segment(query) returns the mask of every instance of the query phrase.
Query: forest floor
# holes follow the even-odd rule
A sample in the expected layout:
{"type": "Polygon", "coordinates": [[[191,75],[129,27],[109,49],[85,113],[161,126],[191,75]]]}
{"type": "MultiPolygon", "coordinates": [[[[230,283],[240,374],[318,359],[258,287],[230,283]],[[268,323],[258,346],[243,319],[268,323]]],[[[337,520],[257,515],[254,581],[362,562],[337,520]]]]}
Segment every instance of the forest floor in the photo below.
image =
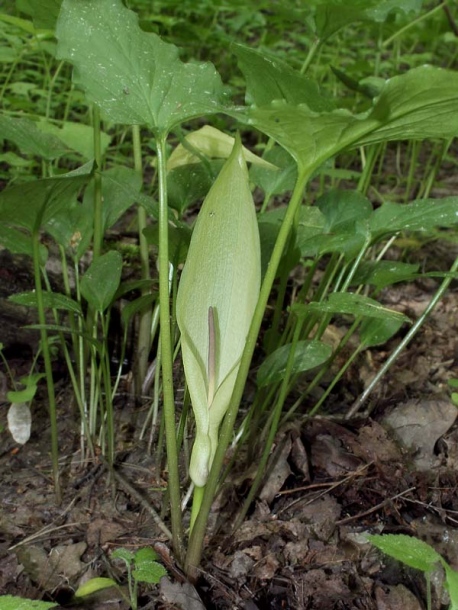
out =
{"type": "MultiPolygon", "coordinates": [[[[0,594],[15,594],[31,599],[51,599],[68,608],[76,607],[71,599],[77,585],[92,576],[111,576],[125,582],[125,571],[108,557],[114,548],[155,547],[170,574],[157,588],[141,589],[139,608],[221,609],[299,609],[418,610],[425,607],[426,587],[423,575],[381,555],[366,539],[366,533],[404,533],[429,542],[458,570],[458,426],[447,380],[458,376],[458,289],[453,286],[363,408],[349,419],[344,417],[401,337],[397,336],[387,345],[365,353],[337,387],[322,414],[311,420],[300,414],[279,432],[266,478],[251,513],[237,531],[230,530],[256,469],[235,473],[214,503],[197,590],[187,583],[168,552],[169,543],[145,506],[160,510],[168,473],[157,468],[157,456],[149,451],[149,433],[140,441],[140,432],[150,404],[137,405],[122,391],[116,399],[116,478],[111,481],[102,461],[81,459],[78,413],[69,393],[68,379],[57,368],[60,466],[63,500],[57,506],[51,477],[50,432],[45,391],[33,405],[33,426],[31,440],[21,447],[12,440],[6,425],[7,402],[0,403],[0,449],[0,594]]],[[[428,278],[386,289],[383,302],[415,319],[425,309],[438,283],[428,278]]],[[[82,605],[93,610],[129,608],[115,589],[107,589],[82,605]]],[[[432,610],[448,608],[441,569],[432,574],[432,610]]],[[[16,376],[28,373],[30,355],[17,349],[9,354],[9,364],[16,376]]],[[[437,243],[425,248],[446,265],[455,248],[437,243]]],[[[14,311],[2,320],[5,339],[15,334],[6,330],[14,321],[14,311]]],[[[18,327],[28,321],[19,318],[16,338],[24,348],[30,336],[23,337],[18,327]]],[[[338,335],[345,330],[347,321],[342,320],[330,329],[338,335]]],[[[22,275],[13,273],[16,283],[22,275]]]]}

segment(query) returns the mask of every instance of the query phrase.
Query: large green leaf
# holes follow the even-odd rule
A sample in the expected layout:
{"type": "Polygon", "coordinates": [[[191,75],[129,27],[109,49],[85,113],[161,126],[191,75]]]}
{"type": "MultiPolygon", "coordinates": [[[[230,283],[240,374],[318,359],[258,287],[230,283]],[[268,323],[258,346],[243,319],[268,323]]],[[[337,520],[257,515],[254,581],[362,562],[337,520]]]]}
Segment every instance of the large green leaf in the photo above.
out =
{"type": "Polygon", "coordinates": [[[410,567],[429,573],[442,558],[430,545],[417,538],[401,534],[387,534],[385,535],[368,535],[367,538],[371,543],[386,554],[402,562],[410,567]]]}
{"type": "Polygon", "coordinates": [[[332,293],[325,301],[319,302],[312,302],[304,306],[309,311],[314,312],[346,314],[356,316],[368,316],[373,318],[388,319],[394,319],[400,321],[409,321],[408,317],[401,313],[388,308],[373,299],[362,295],[351,293],[332,293]]]}
{"type": "Polygon", "coordinates": [[[304,239],[301,229],[298,231],[297,240],[297,244],[303,257],[319,257],[327,253],[331,253],[335,252],[344,254],[347,260],[355,257],[370,241],[370,234],[367,222],[358,221],[350,225],[341,225],[342,230],[335,233],[323,233],[304,239]]]}
{"type": "Polygon", "coordinates": [[[353,227],[355,222],[367,220],[372,215],[372,205],[366,197],[357,191],[331,190],[317,199],[316,205],[325,217],[326,221],[324,228],[325,232],[343,232],[353,227]]]}
{"type": "MultiPolygon", "coordinates": [[[[328,360],[332,353],[332,348],[328,345],[319,341],[311,340],[309,341],[299,341],[296,346],[292,371],[292,374],[296,374],[310,370],[319,366],[328,360]]],[[[265,359],[259,368],[257,375],[257,385],[261,387],[281,380],[285,374],[287,363],[291,349],[291,344],[287,344],[277,349],[265,359]]]]}
{"type": "Polygon", "coordinates": [[[56,608],[59,606],[54,602],[46,602],[39,600],[35,600],[24,598],[18,596],[6,595],[2,595],[0,598],[0,606],[2,610],[48,610],[52,608],[56,608]]]}
{"type": "Polygon", "coordinates": [[[99,312],[103,312],[110,304],[120,284],[122,267],[122,257],[120,253],[116,251],[109,251],[95,260],[86,271],[81,281],[81,294],[91,306],[99,312]]]}
{"type": "MultiPolygon", "coordinates": [[[[102,172],[103,222],[103,232],[111,228],[122,215],[126,211],[136,202],[139,196],[142,185],[142,179],[140,174],[132,169],[120,166],[116,166],[102,172]]],[[[90,209],[93,206],[94,196],[94,182],[92,182],[85,191],[84,199],[90,209]]]]}
{"type": "Polygon", "coordinates": [[[245,77],[247,85],[246,89],[248,101],[259,106],[264,106],[275,100],[283,100],[293,105],[305,103],[313,110],[318,112],[334,110],[334,104],[330,99],[323,96],[315,82],[289,67],[286,63],[263,54],[250,48],[238,44],[233,46],[233,50],[238,58],[238,64],[245,77]]]}
{"type": "MultiPolygon", "coordinates": [[[[42,295],[43,303],[43,307],[48,308],[69,311],[81,315],[82,313],[81,307],[79,303],[73,299],[63,294],[46,291],[43,291],[42,295]]],[[[33,290],[32,292],[20,293],[9,296],[9,300],[17,304],[24,305],[30,307],[38,307],[37,293],[33,290]]]]}
{"type": "Polygon", "coordinates": [[[217,111],[223,101],[223,87],[219,76],[211,63],[184,63],[179,60],[177,47],[164,42],[155,34],[142,31],[139,26],[137,15],[123,6],[122,0],[63,0],[56,30],[58,41],[58,58],[69,60],[74,66],[74,80],[83,87],[89,100],[97,104],[112,121],[125,124],[144,124],[159,132],[166,132],[183,121],[217,111]]]}
{"type": "Polygon", "coordinates": [[[21,152],[27,154],[36,155],[46,160],[50,160],[55,159],[63,155],[67,150],[67,146],[55,135],[48,133],[43,133],[34,121],[23,118],[15,118],[4,115],[0,115],[0,137],[11,141],[18,146],[21,152]]]}
{"type": "Polygon", "coordinates": [[[93,169],[93,164],[89,163],[74,171],[59,177],[37,180],[23,184],[16,184],[0,193],[0,221],[32,231],[47,223],[64,208],[71,204],[82,187],[90,179],[93,169]]]}
{"type": "Polygon", "coordinates": [[[364,319],[359,329],[360,345],[360,349],[365,349],[383,344],[391,338],[400,328],[405,321],[389,317],[381,318],[369,317],[364,319]]]}
{"type": "Polygon", "coordinates": [[[371,231],[375,237],[383,236],[401,231],[430,231],[436,227],[452,227],[458,225],[458,197],[446,197],[440,200],[430,199],[426,199],[414,201],[408,204],[399,204],[387,202],[375,211],[370,220],[370,227],[371,231]]]}
{"type": "Polygon", "coordinates": [[[252,166],[250,173],[251,180],[259,187],[264,190],[266,198],[270,199],[273,195],[280,194],[293,190],[297,179],[297,166],[293,158],[284,149],[276,145],[271,149],[266,152],[263,158],[275,165],[277,169],[267,168],[256,166],[252,166]]]}
{"type": "MultiPolygon", "coordinates": [[[[77,152],[82,155],[85,159],[90,160],[94,158],[94,144],[93,129],[91,126],[80,123],[65,121],[60,128],[51,123],[44,121],[40,121],[37,125],[37,129],[44,133],[53,135],[57,138],[70,149],[77,152]]],[[[102,131],[100,134],[101,146],[101,154],[104,155],[111,140],[111,136],[102,131]]]]}
{"type": "Polygon", "coordinates": [[[397,261],[384,260],[378,261],[363,261],[358,267],[352,281],[352,285],[367,284],[373,285],[378,289],[382,289],[390,285],[403,281],[409,281],[417,277],[419,269],[419,265],[406,263],[397,261]]]}
{"type": "Polygon", "coordinates": [[[59,12],[61,3],[62,0],[15,0],[19,10],[24,12],[32,17],[35,27],[41,29],[54,29],[59,12]]]}
{"type": "Polygon", "coordinates": [[[304,104],[295,106],[280,101],[261,108],[251,108],[245,116],[239,113],[239,117],[269,135],[287,150],[295,159],[301,169],[309,172],[318,167],[327,159],[346,149],[361,145],[390,140],[436,138],[450,138],[458,133],[458,73],[433,67],[423,66],[388,80],[370,112],[356,115],[342,109],[324,113],[315,113],[304,104]]]}
{"type": "Polygon", "coordinates": [[[422,5],[422,0],[315,0],[316,7],[315,22],[317,35],[324,40],[345,26],[360,21],[368,21],[381,22],[385,21],[389,14],[394,11],[401,12],[405,14],[414,14],[418,13],[422,5]]]}
{"type": "MultiPolygon", "coordinates": [[[[33,255],[33,246],[31,237],[21,231],[9,226],[5,223],[0,223],[0,244],[13,254],[25,254],[31,256],[33,255]]],[[[40,245],[40,261],[44,264],[47,258],[47,250],[45,246],[40,245]]]]}

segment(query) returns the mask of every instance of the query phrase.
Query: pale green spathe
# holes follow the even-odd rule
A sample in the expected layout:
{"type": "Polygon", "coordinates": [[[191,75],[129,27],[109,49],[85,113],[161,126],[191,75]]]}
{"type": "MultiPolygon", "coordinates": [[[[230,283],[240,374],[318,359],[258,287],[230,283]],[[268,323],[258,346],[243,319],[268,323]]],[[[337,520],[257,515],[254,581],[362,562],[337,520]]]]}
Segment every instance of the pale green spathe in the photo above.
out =
{"type": "Polygon", "coordinates": [[[260,249],[258,226],[249,184],[248,174],[241,144],[238,137],[234,148],[203,204],[195,225],[177,296],[177,321],[181,332],[183,362],[196,422],[196,436],[191,458],[190,475],[196,486],[201,487],[205,485],[218,442],[218,430],[230,401],[247,335],[259,294],[261,274],[260,249]],[[214,358],[208,353],[211,341],[214,349],[214,358]],[[211,328],[214,328],[214,342],[210,340],[211,328]]]}

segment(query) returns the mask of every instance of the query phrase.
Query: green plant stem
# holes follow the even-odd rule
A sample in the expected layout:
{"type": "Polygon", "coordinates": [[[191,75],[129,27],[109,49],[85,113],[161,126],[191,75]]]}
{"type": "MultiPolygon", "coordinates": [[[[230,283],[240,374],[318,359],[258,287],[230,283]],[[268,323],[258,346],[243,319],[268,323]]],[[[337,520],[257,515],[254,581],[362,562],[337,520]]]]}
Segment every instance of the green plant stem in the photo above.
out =
{"type": "MultiPolygon", "coordinates": [[[[109,322],[108,314],[101,313],[102,341],[102,352],[100,355],[101,379],[103,383],[105,403],[106,431],[107,445],[107,458],[108,464],[112,466],[114,462],[114,418],[112,398],[111,378],[110,369],[110,360],[107,342],[109,322]]],[[[103,400],[103,396],[100,396],[101,400],[103,400]]]]}
{"type": "Polygon", "coordinates": [[[443,280],[441,284],[424,311],[419,317],[399,344],[390,355],[364,392],[352,406],[346,416],[347,420],[357,413],[360,408],[372,392],[374,388],[419,330],[442,297],[448,288],[454,278],[454,274],[458,269],[458,257],[450,269],[449,273],[443,280]]]}
{"type": "Polygon", "coordinates": [[[236,418],[243,393],[257,339],[276,273],[279,264],[298,209],[301,204],[304,190],[310,175],[314,167],[300,170],[291,199],[277,238],[261,288],[259,297],[241,360],[240,367],[228,410],[222,425],[219,441],[212,467],[207,482],[203,501],[191,535],[185,565],[185,569],[189,577],[195,578],[197,568],[200,562],[207,521],[211,506],[217,487],[223,464],[225,454],[233,433],[236,418]]]}
{"type": "MultiPolygon", "coordinates": [[[[139,321],[135,379],[136,377],[136,395],[139,396],[142,392],[142,385],[145,378],[148,366],[148,357],[151,345],[152,309],[148,307],[140,313],[139,321]]],[[[143,232],[147,225],[147,217],[146,212],[143,206],[139,205],[137,209],[137,216],[140,256],[141,268],[141,278],[145,280],[150,280],[149,248],[147,241],[143,232]]],[[[142,177],[142,161],[141,150],[140,129],[139,125],[132,126],[133,142],[134,166],[136,172],[142,177]]],[[[150,293],[150,289],[143,289],[142,295],[150,293]]]]}
{"type": "Polygon", "coordinates": [[[360,353],[364,347],[358,347],[346,361],[339,371],[334,375],[332,380],[326,390],[315,405],[311,410],[308,417],[313,417],[319,410],[336,385],[353,362],[360,353]]]}
{"type": "Polygon", "coordinates": [[[51,112],[51,103],[53,95],[53,90],[57,79],[63,66],[65,65],[65,61],[60,61],[51,79],[49,84],[46,102],[46,108],[45,115],[46,119],[49,119],[51,112]]]}
{"type": "Polygon", "coordinates": [[[162,134],[157,137],[157,158],[159,185],[159,284],[160,332],[162,363],[163,401],[169,480],[169,491],[173,540],[173,547],[178,561],[182,561],[184,555],[182,522],[180,500],[180,484],[179,479],[175,413],[173,378],[173,351],[171,331],[169,292],[168,221],[167,187],[166,178],[166,136],[162,134]]]}
{"type": "Polygon", "coordinates": [[[192,533],[193,528],[201,507],[205,491],[205,486],[203,487],[194,487],[193,494],[193,501],[190,522],[190,532],[192,533]]]}
{"type": "Polygon", "coordinates": [[[94,174],[94,226],[93,249],[93,257],[95,261],[100,256],[103,240],[103,224],[102,201],[102,181],[101,170],[102,166],[101,143],[101,135],[100,112],[97,106],[93,105],[93,133],[94,155],[95,161],[97,166],[97,170],[94,174]]]}
{"type": "Polygon", "coordinates": [[[292,372],[297,344],[299,340],[302,328],[303,320],[297,323],[287,362],[286,368],[275,407],[272,422],[270,426],[269,433],[265,443],[263,452],[258,466],[256,475],[244,504],[236,519],[233,529],[234,532],[239,528],[253,501],[257,493],[261,483],[265,475],[266,467],[276,435],[285,400],[288,392],[288,387],[292,372]]]}
{"type": "Polygon", "coordinates": [[[61,503],[61,493],[59,476],[58,455],[58,443],[57,414],[54,383],[52,373],[51,357],[49,349],[47,331],[45,327],[46,321],[43,299],[43,294],[41,280],[39,230],[35,229],[32,236],[34,276],[36,294],[38,309],[38,317],[40,325],[41,345],[44,361],[47,384],[51,433],[51,451],[54,486],[57,504],[61,503]]]}
{"type": "Polygon", "coordinates": [[[423,21],[443,9],[447,2],[442,2],[428,12],[421,15],[411,21],[388,38],[381,44],[382,48],[387,46],[398,37],[403,35],[406,31],[415,26],[419,23],[423,21]]]}
{"type": "Polygon", "coordinates": [[[317,52],[322,42],[320,38],[316,37],[313,42],[309,49],[308,53],[301,67],[300,73],[305,74],[310,64],[317,52]]]}

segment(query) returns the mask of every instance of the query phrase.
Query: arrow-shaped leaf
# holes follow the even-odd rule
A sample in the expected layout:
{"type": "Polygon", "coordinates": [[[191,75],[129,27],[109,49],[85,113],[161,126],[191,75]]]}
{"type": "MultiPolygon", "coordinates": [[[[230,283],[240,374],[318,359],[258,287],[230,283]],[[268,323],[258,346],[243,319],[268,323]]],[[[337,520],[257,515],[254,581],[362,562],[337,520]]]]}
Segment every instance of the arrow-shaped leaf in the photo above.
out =
{"type": "Polygon", "coordinates": [[[166,132],[185,120],[217,111],[224,99],[222,81],[211,63],[184,63],[179,60],[177,47],[164,42],[155,34],[145,32],[139,27],[137,14],[123,6],[122,0],[64,0],[57,24],[58,57],[70,61],[74,66],[74,80],[83,87],[89,100],[97,104],[113,122],[127,124],[144,124],[159,132],[166,132]]]}

